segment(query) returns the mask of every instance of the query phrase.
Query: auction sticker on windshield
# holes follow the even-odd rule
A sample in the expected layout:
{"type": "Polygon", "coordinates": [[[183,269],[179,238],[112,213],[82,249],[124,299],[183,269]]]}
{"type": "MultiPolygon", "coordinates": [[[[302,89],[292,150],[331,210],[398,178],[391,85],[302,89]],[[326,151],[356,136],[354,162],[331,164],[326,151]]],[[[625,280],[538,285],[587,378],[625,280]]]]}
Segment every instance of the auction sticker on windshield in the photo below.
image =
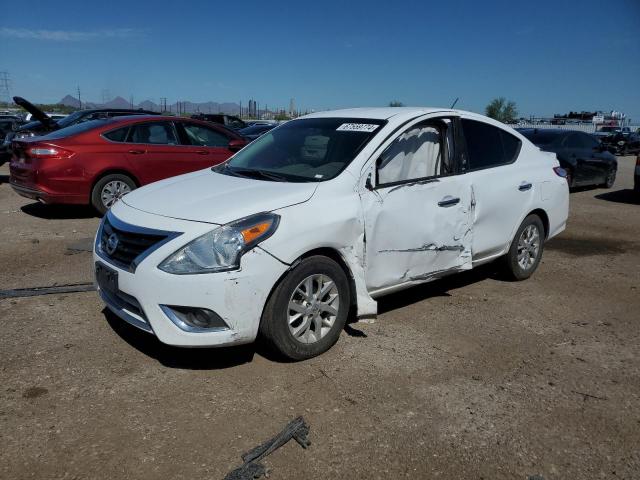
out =
{"type": "Polygon", "coordinates": [[[344,123],[337,128],[336,131],[343,131],[366,132],[373,132],[380,126],[375,124],[351,123],[344,123]]]}

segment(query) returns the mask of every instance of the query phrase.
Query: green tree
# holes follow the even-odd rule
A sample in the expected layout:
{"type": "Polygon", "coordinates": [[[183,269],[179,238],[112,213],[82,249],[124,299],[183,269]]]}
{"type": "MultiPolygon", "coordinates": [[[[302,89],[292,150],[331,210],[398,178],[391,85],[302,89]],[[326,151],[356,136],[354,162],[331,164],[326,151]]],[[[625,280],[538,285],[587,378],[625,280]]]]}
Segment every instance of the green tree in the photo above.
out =
{"type": "Polygon", "coordinates": [[[511,123],[516,120],[518,113],[515,102],[506,100],[503,96],[498,98],[494,99],[486,106],[485,111],[486,116],[504,123],[511,123]]]}
{"type": "Polygon", "coordinates": [[[402,102],[395,100],[391,101],[390,101],[388,106],[391,107],[403,107],[404,105],[402,102]]]}

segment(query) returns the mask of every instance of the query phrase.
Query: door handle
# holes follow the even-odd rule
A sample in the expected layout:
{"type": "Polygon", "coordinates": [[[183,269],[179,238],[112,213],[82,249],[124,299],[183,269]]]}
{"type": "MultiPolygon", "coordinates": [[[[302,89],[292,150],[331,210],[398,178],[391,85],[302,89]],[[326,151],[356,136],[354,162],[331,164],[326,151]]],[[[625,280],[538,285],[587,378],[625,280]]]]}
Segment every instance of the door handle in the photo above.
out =
{"type": "Polygon", "coordinates": [[[532,188],[532,184],[530,183],[525,183],[527,182],[520,184],[518,188],[521,191],[527,191],[531,189],[532,188]]]}
{"type": "Polygon", "coordinates": [[[200,155],[207,155],[210,153],[206,150],[196,150],[195,154],[196,153],[200,155]]]}
{"type": "Polygon", "coordinates": [[[438,202],[438,206],[443,207],[449,207],[457,204],[460,202],[460,198],[447,195],[442,200],[438,202]]]}
{"type": "Polygon", "coordinates": [[[139,150],[131,149],[133,150],[129,150],[128,153],[136,155],[142,154],[146,153],[146,150],[139,150]]]}

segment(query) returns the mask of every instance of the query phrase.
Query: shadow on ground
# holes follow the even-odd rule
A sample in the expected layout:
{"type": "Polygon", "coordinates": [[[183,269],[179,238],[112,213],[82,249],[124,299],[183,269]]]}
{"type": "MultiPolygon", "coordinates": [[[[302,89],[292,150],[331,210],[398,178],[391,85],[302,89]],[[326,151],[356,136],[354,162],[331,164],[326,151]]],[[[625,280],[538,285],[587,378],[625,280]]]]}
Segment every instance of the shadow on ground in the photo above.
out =
{"type": "MultiPolygon", "coordinates": [[[[186,348],[170,346],[162,343],[154,336],[127,324],[106,308],[103,313],[107,321],[116,334],[133,347],[169,368],[196,370],[211,370],[224,369],[252,362],[254,355],[257,354],[271,361],[285,363],[287,360],[273,353],[260,342],[234,347],[212,348],[186,348]]],[[[386,313],[433,297],[450,296],[448,292],[487,279],[507,281],[498,264],[494,262],[468,271],[455,274],[436,281],[421,285],[386,296],[379,301],[379,313],[386,313]]],[[[352,315],[343,329],[348,336],[366,338],[366,334],[352,324],[357,320],[352,315]]]]}
{"type": "Polygon", "coordinates": [[[597,199],[611,202],[638,205],[640,205],[640,193],[636,192],[632,189],[623,189],[617,191],[609,192],[601,194],[595,196],[596,200],[597,199]]]}
{"type": "Polygon", "coordinates": [[[47,205],[35,202],[21,207],[22,212],[34,217],[48,220],[57,219],[80,219],[97,217],[97,213],[90,206],[80,205],[47,205]]]}
{"type": "Polygon", "coordinates": [[[449,291],[454,290],[488,279],[503,281],[510,281],[501,268],[499,261],[476,267],[472,270],[456,273],[438,280],[417,286],[380,298],[378,302],[378,311],[380,314],[389,312],[433,297],[450,296],[449,291]]]}
{"type": "Polygon", "coordinates": [[[0,184],[5,183],[9,183],[9,175],[0,175],[0,184]]]}

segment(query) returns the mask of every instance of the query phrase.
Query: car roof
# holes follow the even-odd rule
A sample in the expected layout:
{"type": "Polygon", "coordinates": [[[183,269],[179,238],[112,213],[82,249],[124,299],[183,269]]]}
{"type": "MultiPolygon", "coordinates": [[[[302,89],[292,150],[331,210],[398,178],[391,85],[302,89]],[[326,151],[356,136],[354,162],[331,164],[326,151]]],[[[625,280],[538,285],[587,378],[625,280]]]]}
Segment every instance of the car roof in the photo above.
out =
{"type": "Polygon", "coordinates": [[[440,112],[460,112],[455,110],[441,108],[425,107],[365,107],[363,108],[356,108],[333,110],[318,112],[306,115],[300,118],[321,118],[325,117],[338,118],[366,118],[382,120],[387,120],[394,116],[402,114],[418,116],[431,113],[440,112]]]}

